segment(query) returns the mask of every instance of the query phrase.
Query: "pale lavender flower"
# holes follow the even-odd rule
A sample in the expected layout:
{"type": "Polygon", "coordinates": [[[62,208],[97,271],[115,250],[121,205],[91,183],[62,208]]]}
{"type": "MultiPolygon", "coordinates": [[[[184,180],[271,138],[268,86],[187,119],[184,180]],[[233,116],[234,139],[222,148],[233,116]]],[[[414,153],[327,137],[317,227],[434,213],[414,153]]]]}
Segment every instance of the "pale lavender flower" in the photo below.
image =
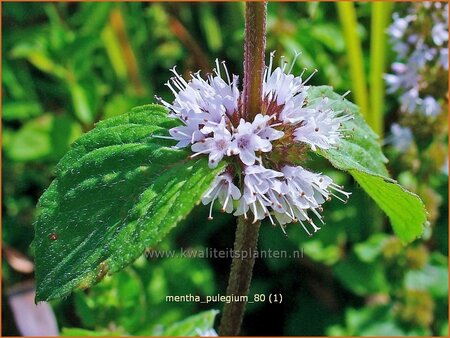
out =
{"type": "Polygon", "coordinates": [[[214,127],[206,127],[202,128],[202,132],[209,132],[213,135],[195,143],[191,146],[191,150],[195,153],[192,157],[196,156],[200,154],[209,154],[209,168],[215,168],[225,155],[230,147],[231,141],[231,134],[226,128],[225,122],[223,118],[222,123],[214,127]]]}
{"type": "Polygon", "coordinates": [[[275,206],[273,209],[274,215],[277,220],[282,226],[287,223],[295,222],[299,222],[307,233],[311,236],[311,233],[306,226],[305,222],[311,225],[313,232],[317,232],[320,228],[308,214],[310,210],[323,225],[323,218],[320,213],[322,209],[321,205],[333,195],[344,202],[351,195],[343,191],[341,187],[334,184],[331,178],[325,175],[313,173],[299,166],[291,166],[287,165],[282,168],[283,177],[281,185],[277,191],[275,206]],[[344,199],[334,193],[337,192],[344,195],[344,199]]]}
{"type": "Polygon", "coordinates": [[[247,214],[250,208],[254,216],[254,222],[264,219],[267,215],[274,225],[269,209],[273,203],[267,195],[273,188],[277,179],[283,176],[283,174],[274,170],[267,169],[260,165],[247,166],[245,170],[244,187],[244,191],[237,209],[234,215],[243,215],[247,218],[247,214]]]}
{"type": "Polygon", "coordinates": [[[415,68],[409,67],[408,65],[398,62],[394,62],[391,67],[395,74],[385,74],[384,78],[385,78],[387,85],[389,93],[393,93],[403,88],[412,88],[416,86],[419,80],[419,76],[417,73],[415,68]]]}
{"type": "Polygon", "coordinates": [[[407,127],[403,127],[397,123],[393,123],[390,128],[391,134],[385,141],[386,144],[390,143],[398,150],[403,152],[407,150],[411,145],[413,141],[413,135],[411,129],[407,127]]]}
{"type": "Polygon", "coordinates": [[[447,70],[449,69],[448,62],[449,57],[448,52],[448,48],[442,48],[440,51],[439,57],[439,61],[442,66],[445,70],[447,70]]]}
{"type": "Polygon", "coordinates": [[[448,70],[448,6],[438,2],[428,3],[416,3],[409,8],[408,12],[403,18],[397,13],[393,13],[393,21],[387,31],[389,35],[392,48],[397,54],[397,59],[392,65],[393,74],[385,74],[385,79],[389,93],[399,92],[402,111],[408,113],[417,113],[429,116],[437,116],[441,110],[439,101],[446,91],[440,91],[441,86],[436,86],[435,83],[441,81],[441,69],[448,70]],[[429,21],[432,21],[432,29],[429,28],[429,21]],[[429,90],[430,87],[439,89],[429,90]]]}
{"type": "Polygon", "coordinates": [[[434,97],[428,95],[423,99],[422,104],[423,107],[422,110],[425,114],[425,115],[434,117],[439,115],[441,111],[441,107],[434,97]]]}
{"type": "Polygon", "coordinates": [[[444,164],[441,169],[441,170],[444,174],[448,176],[449,172],[449,160],[448,155],[447,157],[444,164]]]}
{"type": "Polygon", "coordinates": [[[260,138],[272,141],[279,139],[284,136],[284,132],[276,129],[270,124],[272,117],[267,115],[257,114],[252,124],[253,129],[256,135],[258,135],[260,138]]]}
{"type": "Polygon", "coordinates": [[[233,182],[233,178],[231,174],[227,173],[224,173],[216,177],[209,190],[207,191],[202,199],[202,203],[205,205],[211,203],[209,215],[209,219],[212,219],[212,208],[215,200],[218,199],[222,207],[222,211],[229,213],[233,212],[233,200],[238,200],[241,196],[241,192],[233,182]]]}
{"type": "Polygon", "coordinates": [[[438,22],[433,26],[431,34],[432,36],[433,41],[437,46],[441,46],[448,41],[448,29],[446,24],[442,22],[438,22]]]}
{"type": "Polygon", "coordinates": [[[295,141],[303,142],[309,145],[314,152],[318,149],[316,148],[327,149],[334,147],[342,136],[341,123],[351,118],[347,115],[340,116],[340,112],[330,108],[328,102],[328,98],[323,98],[316,108],[314,114],[307,114],[301,125],[294,131],[295,141]]]}
{"type": "Polygon", "coordinates": [[[400,96],[401,107],[402,111],[409,112],[415,112],[417,107],[421,105],[423,100],[419,97],[419,93],[417,88],[414,87],[404,93],[400,96]]]}
{"type": "Polygon", "coordinates": [[[403,18],[400,17],[398,13],[394,13],[392,19],[392,23],[388,30],[389,35],[396,39],[400,39],[403,38],[407,28],[408,28],[409,23],[414,20],[414,16],[410,15],[403,18]]]}
{"type": "Polygon", "coordinates": [[[428,46],[427,44],[421,41],[415,46],[415,47],[414,51],[410,54],[408,62],[410,67],[414,67],[414,68],[418,69],[422,68],[426,66],[428,62],[433,61],[434,57],[438,54],[436,48],[428,46]]]}
{"type": "Polygon", "coordinates": [[[290,144],[301,143],[308,145],[313,151],[335,147],[344,135],[343,123],[351,117],[333,109],[327,99],[317,99],[314,103],[308,101],[308,88],[306,84],[316,70],[306,80],[302,79],[304,72],[299,76],[294,76],[286,63],[272,71],[274,55],[272,52],[269,65],[264,74],[261,112],[249,121],[243,118],[241,100],[241,93],[237,87],[238,76],[230,76],[225,64],[216,63],[215,75],[208,75],[205,80],[196,72],[187,82],[172,68],[174,76],[167,84],[175,97],[172,103],[159,99],[170,111],[170,116],[179,120],[182,125],[172,128],[169,132],[172,139],[178,142],[175,147],[183,148],[189,146],[193,153],[190,158],[204,155],[208,157],[209,168],[216,168],[221,162],[226,161],[226,168],[224,173],[218,175],[202,200],[202,204],[211,204],[208,218],[212,219],[212,210],[214,202],[218,200],[222,207],[222,211],[253,218],[254,223],[267,217],[274,226],[276,219],[284,231],[285,224],[299,221],[308,234],[316,232],[319,228],[308,215],[310,211],[323,223],[322,218],[318,211],[323,203],[336,191],[349,196],[327,176],[310,172],[299,166],[292,165],[285,159],[281,171],[269,168],[274,164],[271,158],[274,145],[283,140],[283,147],[290,144]],[[236,176],[240,176],[241,190],[235,185],[236,176]],[[308,230],[305,222],[311,224],[312,231],[308,230]],[[236,173],[237,167],[242,172],[236,173]]]}
{"type": "MultiPolygon", "coordinates": [[[[286,73],[287,64],[285,62],[282,68],[278,67],[272,72],[274,53],[273,51],[270,56],[270,62],[264,73],[263,90],[263,95],[266,100],[275,100],[279,105],[283,105],[283,108],[280,114],[279,119],[285,123],[290,124],[295,124],[304,120],[307,115],[313,114],[316,110],[306,107],[306,103],[307,91],[309,87],[305,85],[308,81],[316,72],[315,70],[308,78],[303,81],[302,78],[304,72],[299,76],[296,77],[290,73],[293,67],[286,73]]],[[[294,65],[296,58],[301,54],[297,53],[292,63],[294,65]]]]}
{"type": "Polygon", "coordinates": [[[188,145],[204,139],[205,138],[204,134],[200,131],[198,122],[194,122],[194,119],[189,119],[189,121],[185,121],[185,125],[175,128],[170,129],[169,132],[172,138],[178,141],[175,147],[182,148],[188,146],[188,145]]]}
{"type": "Polygon", "coordinates": [[[228,156],[239,155],[241,161],[246,165],[253,165],[257,159],[256,152],[268,152],[272,149],[272,145],[270,141],[266,139],[261,138],[257,133],[252,123],[248,122],[241,118],[239,125],[236,130],[234,134],[234,139],[230,145],[228,149],[228,156]]]}

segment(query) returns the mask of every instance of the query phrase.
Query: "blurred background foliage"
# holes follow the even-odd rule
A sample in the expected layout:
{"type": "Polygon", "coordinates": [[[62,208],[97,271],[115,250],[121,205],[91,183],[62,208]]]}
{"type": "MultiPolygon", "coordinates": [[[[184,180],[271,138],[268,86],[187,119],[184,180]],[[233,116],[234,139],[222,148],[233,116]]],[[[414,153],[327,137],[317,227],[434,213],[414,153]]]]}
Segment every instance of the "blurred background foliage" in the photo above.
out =
{"type": "MultiPolygon", "coordinates": [[[[18,266],[17,259],[31,264],[34,213],[37,200],[52,179],[54,166],[76,138],[94,127],[95,122],[124,113],[133,106],[154,102],[155,93],[170,101],[171,94],[164,84],[170,76],[168,69],[175,65],[187,76],[190,71],[211,71],[216,57],[227,61],[228,68],[235,74],[242,74],[244,3],[93,3],[2,3],[2,144],[3,246],[2,277],[3,335],[19,334],[7,302],[8,288],[33,278],[32,269],[18,266]]],[[[281,293],[284,297],[283,304],[249,303],[241,334],[253,335],[447,335],[448,255],[448,174],[442,169],[447,153],[447,131],[425,127],[437,122],[411,115],[407,118],[423,131],[414,135],[419,146],[407,151],[399,150],[390,143],[385,146],[390,174],[424,199],[430,214],[430,223],[421,239],[405,248],[392,234],[388,223],[373,203],[348,176],[337,172],[319,158],[311,158],[307,165],[328,174],[353,193],[347,205],[332,200],[325,209],[326,227],[309,239],[299,227],[289,227],[287,239],[279,229],[266,224],[261,228],[260,250],[304,250],[302,259],[260,259],[256,262],[251,293],[281,293]]],[[[221,308],[223,304],[171,303],[165,301],[165,295],[194,294],[204,296],[225,292],[230,263],[228,259],[149,259],[142,257],[134,264],[90,289],[52,303],[60,330],[67,335],[122,334],[140,335],[163,334],[202,334],[214,320],[215,312],[206,312],[190,322],[178,323],[194,313],[221,308]]],[[[294,66],[294,73],[300,73],[303,68],[319,70],[310,83],[332,85],[337,92],[356,91],[354,75],[371,78],[367,88],[372,89],[371,66],[381,64],[380,72],[386,72],[395,55],[388,47],[373,54],[371,36],[383,36],[385,27],[371,23],[375,10],[372,3],[358,3],[353,6],[356,20],[345,23],[339,17],[335,3],[268,3],[267,50],[291,58],[296,50],[303,53],[294,66]],[[361,68],[350,70],[358,60],[351,59],[352,36],[361,42],[361,68]]],[[[199,207],[153,250],[185,248],[232,248],[235,225],[231,215],[219,215],[209,223],[205,207],[199,207]]],[[[390,125],[402,117],[396,95],[385,95],[379,80],[375,85],[376,109],[383,110],[378,114],[380,133],[389,134],[390,125]]],[[[404,11],[412,3],[395,3],[393,11],[404,11]]],[[[441,121],[446,121],[448,112],[445,107],[441,121]]]]}

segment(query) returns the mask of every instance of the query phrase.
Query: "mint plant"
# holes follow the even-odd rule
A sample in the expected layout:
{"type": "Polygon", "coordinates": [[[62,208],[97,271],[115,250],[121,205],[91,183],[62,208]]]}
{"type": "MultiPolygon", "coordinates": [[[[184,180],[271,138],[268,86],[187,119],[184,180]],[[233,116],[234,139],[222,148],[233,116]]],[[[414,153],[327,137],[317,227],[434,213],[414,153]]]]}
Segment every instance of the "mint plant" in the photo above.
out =
{"type": "MultiPolygon", "coordinates": [[[[287,63],[273,69],[273,53],[265,67],[265,31],[266,3],[247,3],[243,85],[240,89],[238,77],[229,73],[225,65],[216,64],[215,73],[205,77],[199,72],[185,79],[173,69],[174,77],[167,84],[176,98],[171,102],[158,98],[161,105],[154,104],[136,108],[125,114],[98,123],[95,128],[78,139],[57,166],[55,179],[39,201],[39,212],[35,226],[36,235],[34,244],[36,257],[37,301],[46,301],[66,296],[73,290],[86,288],[98,282],[107,274],[113,274],[134,261],[147,248],[156,244],[201,201],[210,205],[210,220],[214,203],[218,200],[222,210],[237,215],[235,250],[256,249],[261,220],[266,218],[284,231],[288,224],[298,224],[310,235],[319,230],[324,222],[320,213],[326,200],[333,197],[346,201],[352,194],[334,183],[330,177],[307,169],[306,158],[312,153],[328,159],[333,166],[350,174],[389,217],[395,234],[406,244],[421,235],[427,217],[422,201],[389,177],[377,137],[361,116],[357,107],[327,86],[308,86],[309,76],[292,74],[287,63]]],[[[233,259],[227,294],[247,295],[251,280],[254,257],[233,259]]],[[[229,303],[224,306],[219,334],[224,335],[238,335],[246,303],[229,303]]]]}

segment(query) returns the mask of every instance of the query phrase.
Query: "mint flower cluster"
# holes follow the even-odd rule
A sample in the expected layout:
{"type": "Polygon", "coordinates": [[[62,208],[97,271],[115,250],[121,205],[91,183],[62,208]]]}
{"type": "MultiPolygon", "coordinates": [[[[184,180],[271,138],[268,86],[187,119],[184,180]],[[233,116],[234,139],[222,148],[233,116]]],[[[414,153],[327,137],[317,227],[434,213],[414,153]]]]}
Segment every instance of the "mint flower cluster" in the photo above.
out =
{"type": "Polygon", "coordinates": [[[442,109],[440,100],[447,92],[446,86],[448,75],[448,4],[441,2],[419,2],[409,6],[407,14],[402,16],[398,13],[394,13],[393,22],[388,31],[391,45],[397,56],[396,60],[391,66],[393,73],[385,76],[389,92],[396,92],[400,93],[401,108],[403,112],[434,117],[440,114],[442,109]],[[445,81],[442,86],[437,85],[441,80],[445,81]]]}
{"type": "Polygon", "coordinates": [[[170,110],[170,116],[181,121],[181,125],[170,130],[170,138],[178,142],[175,147],[182,148],[189,147],[192,152],[191,158],[207,155],[210,168],[215,168],[222,161],[226,161],[227,167],[215,180],[202,199],[203,204],[211,204],[208,218],[212,219],[213,204],[218,201],[223,212],[252,217],[254,222],[267,217],[274,226],[278,222],[283,230],[288,223],[299,222],[308,234],[318,231],[323,223],[322,204],[333,196],[345,202],[349,195],[329,177],[320,173],[314,173],[299,165],[308,150],[314,151],[336,147],[340,138],[344,137],[342,123],[350,119],[349,115],[333,109],[327,98],[320,98],[318,102],[309,102],[307,82],[315,72],[303,80],[304,71],[298,76],[291,75],[292,65],[288,71],[286,62],[280,67],[273,68],[274,53],[272,52],[269,65],[264,71],[260,112],[251,120],[246,120],[243,104],[243,95],[239,88],[239,78],[235,75],[230,75],[224,62],[217,62],[213,73],[203,78],[199,72],[192,74],[189,80],[185,80],[175,69],[171,70],[174,75],[166,84],[176,97],[171,104],[161,98],[157,99],[170,110]]]}

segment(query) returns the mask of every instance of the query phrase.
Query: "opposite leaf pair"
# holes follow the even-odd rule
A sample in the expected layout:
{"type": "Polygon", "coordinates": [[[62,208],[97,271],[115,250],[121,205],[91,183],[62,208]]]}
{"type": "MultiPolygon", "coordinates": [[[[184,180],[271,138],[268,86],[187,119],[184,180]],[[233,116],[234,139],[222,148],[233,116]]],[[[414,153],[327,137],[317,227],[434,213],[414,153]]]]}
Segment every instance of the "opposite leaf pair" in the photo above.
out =
{"type": "MultiPolygon", "coordinates": [[[[165,108],[155,105],[136,108],[126,114],[99,123],[96,128],[81,137],[59,163],[55,179],[40,200],[35,232],[36,277],[38,286],[36,300],[47,300],[65,296],[73,290],[91,286],[103,278],[106,273],[114,273],[134,261],[146,248],[156,244],[204,197],[206,202],[221,194],[209,189],[220,174],[230,165],[229,161],[218,161],[212,166],[203,155],[192,158],[192,152],[173,148],[174,142],[149,135],[167,136],[182,127],[179,120],[169,117],[165,108]]],[[[335,138],[334,144],[328,148],[315,144],[318,153],[328,159],[336,168],[348,171],[387,214],[397,235],[405,242],[411,241],[421,234],[426,218],[425,210],[421,200],[389,179],[384,164],[385,159],[373,133],[360,116],[357,107],[333,92],[330,87],[309,87],[303,108],[317,111],[320,104],[324,102],[336,112],[343,112],[337,128],[331,128],[331,133],[339,133],[339,129],[351,131],[351,138],[335,138]]],[[[239,191],[243,197],[242,213],[250,211],[259,219],[279,207],[266,204],[270,189],[254,177],[256,183],[250,184],[255,191],[239,191]],[[256,187],[260,193],[260,200],[255,204],[255,197],[256,187]]],[[[302,211],[319,209],[318,191],[325,198],[333,186],[327,177],[317,177],[317,182],[311,176],[309,180],[313,187],[311,204],[295,212],[288,197],[278,200],[289,221],[307,219],[302,211]],[[319,185],[327,183],[325,189],[319,185]]],[[[296,152],[274,152],[270,155],[261,151],[253,165],[272,165],[283,162],[283,167],[274,167],[273,171],[281,172],[287,182],[288,163],[301,162],[301,157],[295,159],[296,152]]],[[[276,120],[271,120],[266,128],[276,128],[281,121],[281,110],[276,120]]],[[[234,164],[230,167],[236,173],[242,173],[247,168],[234,164]]],[[[196,129],[190,137],[199,131],[204,139],[214,135],[196,129]]],[[[281,141],[289,132],[285,127],[282,137],[273,141],[281,141]]],[[[234,128],[238,128],[240,121],[229,121],[234,128]]],[[[293,135],[302,126],[294,123],[293,135]]],[[[229,209],[228,203],[220,197],[225,210],[229,209]]],[[[232,189],[230,198],[237,197],[237,191],[232,189]]],[[[293,146],[285,142],[280,144],[281,148],[293,146]]],[[[273,178],[282,185],[281,175],[273,178]]],[[[273,150],[278,145],[271,143],[273,150]]]]}

